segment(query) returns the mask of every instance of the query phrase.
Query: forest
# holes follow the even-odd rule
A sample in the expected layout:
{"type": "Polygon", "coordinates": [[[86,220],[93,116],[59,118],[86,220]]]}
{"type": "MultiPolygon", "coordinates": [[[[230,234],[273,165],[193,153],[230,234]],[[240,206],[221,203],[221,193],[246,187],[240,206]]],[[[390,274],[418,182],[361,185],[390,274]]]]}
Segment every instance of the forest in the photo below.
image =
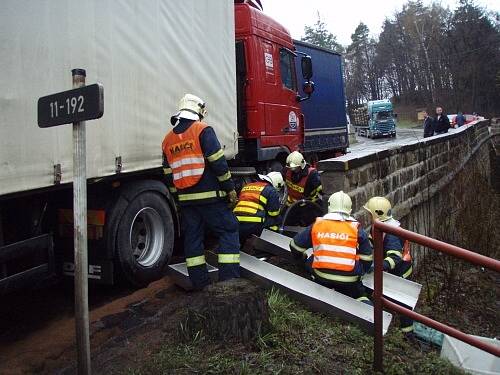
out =
{"type": "Polygon", "coordinates": [[[401,107],[424,108],[430,110],[437,105],[443,106],[448,113],[471,113],[475,112],[487,116],[498,115],[500,111],[500,14],[484,9],[471,0],[460,0],[456,9],[450,9],[437,2],[426,5],[421,1],[408,1],[394,14],[386,18],[379,35],[375,37],[363,22],[358,25],[351,36],[351,43],[347,46],[340,45],[333,34],[328,31],[328,25],[321,21],[320,14],[315,25],[305,27],[303,40],[342,53],[344,58],[345,89],[348,108],[356,107],[368,100],[388,98],[401,107]]]}

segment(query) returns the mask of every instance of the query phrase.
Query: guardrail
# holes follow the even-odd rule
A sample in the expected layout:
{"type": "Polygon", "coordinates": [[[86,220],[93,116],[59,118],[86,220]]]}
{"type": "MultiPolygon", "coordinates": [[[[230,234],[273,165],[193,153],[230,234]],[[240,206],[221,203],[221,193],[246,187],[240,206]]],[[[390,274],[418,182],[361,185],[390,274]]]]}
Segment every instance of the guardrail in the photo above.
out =
{"type": "Polygon", "coordinates": [[[465,260],[469,262],[495,271],[500,273],[500,261],[473,252],[447,243],[424,236],[401,228],[392,226],[377,220],[373,224],[374,250],[374,290],[373,294],[374,312],[374,360],[373,367],[375,371],[383,372],[383,343],[382,320],[382,312],[384,307],[392,311],[408,317],[446,334],[492,354],[496,356],[500,356],[500,348],[479,340],[456,329],[420,314],[387,300],[382,294],[383,286],[383,280],[382,276],[383,266],[383,233],[390,233],[404,239],[465,260]]]}

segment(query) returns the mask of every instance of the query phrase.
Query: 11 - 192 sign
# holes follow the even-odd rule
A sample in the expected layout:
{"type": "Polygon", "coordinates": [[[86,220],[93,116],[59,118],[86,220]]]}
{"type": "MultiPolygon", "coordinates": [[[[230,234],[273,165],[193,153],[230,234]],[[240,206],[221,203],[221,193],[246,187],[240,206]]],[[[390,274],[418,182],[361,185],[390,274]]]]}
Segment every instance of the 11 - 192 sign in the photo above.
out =
{"type": "Polygon", "coordinates": [[[104,99],[103,86],[98,83],[54,94],[39,98],[38,103],[38,127],[44,128],[95,119],[102,117],[104,109],[104,99]]]}

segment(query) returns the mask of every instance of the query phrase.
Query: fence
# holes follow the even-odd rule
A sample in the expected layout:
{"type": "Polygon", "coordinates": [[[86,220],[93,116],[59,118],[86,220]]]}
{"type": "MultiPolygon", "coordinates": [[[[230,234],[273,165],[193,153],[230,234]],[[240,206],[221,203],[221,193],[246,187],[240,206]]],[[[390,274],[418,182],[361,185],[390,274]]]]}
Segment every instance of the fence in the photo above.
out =
{"type": "Polygon", "coordinates": [[[373,294],[374,310],[374,362],[373,366],[375,371],[383,371],[383,345],[382,322],[382,311],[384,307],[392,311],[408,317],[446,334],[492,354],[500,357],[500,348],[488,343],[481,341],[458,330],[408,309],[392,302],[383,297],[383,280],[382,276],[383,266],[383,233],[390,233],[401,238],[462,259],[475,264],[495,271],[500,273],[500,261],[484,256],[462,248],[427,237],[401,228],[392,226],[379,221],[375,221],[374,226],[374,290],[373,294]]]}

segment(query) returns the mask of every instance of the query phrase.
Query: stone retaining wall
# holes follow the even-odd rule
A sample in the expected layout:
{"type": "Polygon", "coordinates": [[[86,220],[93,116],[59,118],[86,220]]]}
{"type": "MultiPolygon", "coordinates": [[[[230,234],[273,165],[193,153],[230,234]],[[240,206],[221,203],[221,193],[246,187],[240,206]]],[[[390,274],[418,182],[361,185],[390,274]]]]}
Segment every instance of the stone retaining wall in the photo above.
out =
{"type": "MultiPolygon", "coordinates": [[[[489,179],[491,174],[489,159],[490,143],[489,120],[482,120],[460,128],[455,132],[411,142],[403,146],[378,152],[359,152],[332,159],[324,160],[319,163],[323,188],[326,197],[336,191],[342,190],[352,197],[354,215],[363,222],[368,217],[362,206],[371,196],[385,196],[393,203],[395,216],[403,222],[408,229],[418,230],[421,234],[433,235],[427,230],[423,231],[418,222],[408,225],[410,211],[414,219],[421,214],[412,211],[425,202],[429,201],[450,184],[459,172],[463,171],[468,162],[474,159],[478,163],[481,175],[489,179]]],[[[454,194],[461,188],[474,190],[473,186],[455,187],[454,194]]],[[[426,216],[437,216],[434,208],[431,213],[427,212],[426,216]]],[[[433,225],[434,219],[427,221],[426,226],[433,225]]],[[[439,202],[434,202],[433,206],[439,207],[439,202]]]]}

